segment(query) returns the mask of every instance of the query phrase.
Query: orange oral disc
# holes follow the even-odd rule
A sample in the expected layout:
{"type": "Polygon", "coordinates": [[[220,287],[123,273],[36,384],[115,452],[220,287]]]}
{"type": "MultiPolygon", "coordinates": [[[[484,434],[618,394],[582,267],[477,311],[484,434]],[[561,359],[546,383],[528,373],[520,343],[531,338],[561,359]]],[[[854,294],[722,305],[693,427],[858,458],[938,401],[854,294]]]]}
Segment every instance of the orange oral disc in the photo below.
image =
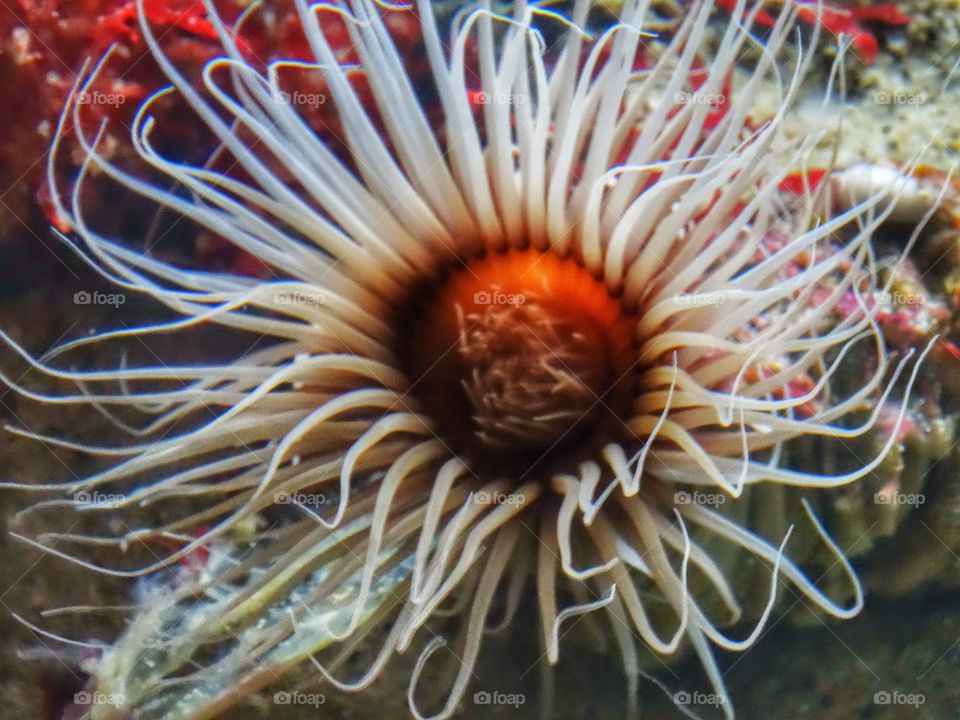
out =
{"type": "Polygon", "coordinates": [[[575,261],[532,250],[486,256],[452,272],[422,304],[413,323],[408,356],[413,389],[442,428],[491,448],[519,452],[546,449],[570,439],[602,414],[620,413],[629,404],[633,358],[631,336],[634,321],[601,283],[575,261]]]}

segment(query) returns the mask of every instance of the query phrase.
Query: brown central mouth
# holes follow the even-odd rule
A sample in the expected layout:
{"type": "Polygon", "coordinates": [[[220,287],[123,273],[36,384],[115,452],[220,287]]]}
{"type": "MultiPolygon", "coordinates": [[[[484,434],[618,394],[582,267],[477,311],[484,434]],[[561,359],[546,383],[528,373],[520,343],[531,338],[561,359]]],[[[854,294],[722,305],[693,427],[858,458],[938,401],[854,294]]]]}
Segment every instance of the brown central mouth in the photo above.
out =
{"type": "Polygon", "coordinates": [[[632,319],[604,286],[573,260],[531,250],[484,256],[448,274],[442,281],[418,296],[405,352],[413,393],[435,421],[439,435],[450,438],[459,450],[482,458],[545,456],[611,424],[621,425],[619,418],[631,409],[633,377],[632,319]]]}

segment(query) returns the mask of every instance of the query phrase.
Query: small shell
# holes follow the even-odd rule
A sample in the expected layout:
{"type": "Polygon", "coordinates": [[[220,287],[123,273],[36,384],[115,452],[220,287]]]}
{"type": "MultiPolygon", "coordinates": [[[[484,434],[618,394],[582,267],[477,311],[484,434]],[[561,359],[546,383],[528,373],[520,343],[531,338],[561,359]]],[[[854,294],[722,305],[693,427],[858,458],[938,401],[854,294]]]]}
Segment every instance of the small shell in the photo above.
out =
{"type": "Polygon", "coordinates": [[[916,224],[936,205],[942,193],[941,208],[937,215],[955,225],[960,217],[960,192],[951,176],[927,166],[918,166],[911,175],[895,167],[863,163],[851,166],[834,174],[831,179],[831,184],[841,208],[846,209],[865,201],[879,193],[888,192],[895,201],[893,209],[888,218],[889,222],[916,224]]]}

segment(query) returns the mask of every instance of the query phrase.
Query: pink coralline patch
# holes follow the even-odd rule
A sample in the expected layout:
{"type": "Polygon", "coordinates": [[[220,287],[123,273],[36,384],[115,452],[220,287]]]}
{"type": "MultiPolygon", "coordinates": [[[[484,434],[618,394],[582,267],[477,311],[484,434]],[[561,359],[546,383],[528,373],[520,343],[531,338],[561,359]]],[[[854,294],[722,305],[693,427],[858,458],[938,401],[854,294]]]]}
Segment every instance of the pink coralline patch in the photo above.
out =
{"type": "Polygon", "coordinates": [[[851,288],[837,304],[836,311],[842,317],[855,313],[862,304],[874,312],[874,316],[889,348],[901,351],[922,349],[936,335],[942,332],[951,325],[951,310],[943,300],[929,294],[921,283],[922,275],[913,262],[906,260],[901,263],[893,282],[868,291],[861,287],[859,299],[851,288]]]}
{"type": "Polygon", "coordinates": [[[858,311],[861,302],[869,309],[876,310],[875,317],[889,345],[901,348],[923,347],[935,330],[950,322],[951,314],[949,309],[941,302],[918,297],[916,300],[904,299],[912,296],[894,291],[882,291],[876,295],[861,295],[859,301],[853,290],[849,290],[836,306],[837,313],[845,317],[858,311]]]}
{"type": "MultiPolygon", "coordinates": [[[[912,18],[901,11],[892,3],[882,3],[861,7],[839,7],[834,3],[825,3],[821,6],[814,2],[807,2],[798,11],[798,18],[811,25],[817,24],[825,31],[837,36],[844,35],[850,38],[861,59],[867,64],[871,64],[875,61],[879,51],[879,44],[875,35],[864,24],[878,24],[892,27],[908,25],[912,18]]],[[[772,27],[777,21],[772,14],[763,9],[756,13],[755,22],[761,26],[772,27]]],[[[731,12],[736,8],[736,0],[716,0],[719,6],[731,12]]]]}
{"type": "Polygon", "coordinates": [[[839,301],[836,307],[836,311],[843,317],[848,317],[860,308],[860,302],[853,290],[848,290],[839,301]]]}
{"type": "Polygon", "coordinates": [[[911,413],[906,413],[901,421],[899,418],[901,413],[900,408],[893,404],[887,404],[880,411],[875,428],[877,433],[883,438],[889,438],[897,429],[896,441],[901,443],[913,436],[919,435],[922,431],[918,425],[917,420],[911,413]]]}
{"type": "Polygon", "coordinates": [[[884,309],[879,311],[876,316],[885,338],[891,344],[902,347],[915,347],[922,346],[929,338],[934,327],[949,322],[950,318],[950,312],[945,306],[938,304],[930,307],[921,307],[917,305],[896,306],[888,310],[884,309]]]}

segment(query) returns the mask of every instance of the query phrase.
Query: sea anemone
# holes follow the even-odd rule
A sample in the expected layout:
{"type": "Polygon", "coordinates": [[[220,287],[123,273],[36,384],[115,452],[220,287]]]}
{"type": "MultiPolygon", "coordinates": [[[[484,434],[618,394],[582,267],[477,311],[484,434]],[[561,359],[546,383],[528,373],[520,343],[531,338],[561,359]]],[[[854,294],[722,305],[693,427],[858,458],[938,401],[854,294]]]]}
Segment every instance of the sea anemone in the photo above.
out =
{"type": "MultiPolygon", "coordinates": [[[[369,686],[396,653],[419,647],[408,695],[411,713],[423,718],[416,692],[427,663],[448,641],[431,624],[441,614],[460,618],[453,681],[432,717],[451,717],[467,689],[494,606],[509,624],[530,587],[547,662],[559,661],[561,624],[577,614],[604,613],[636,699],[640,645],[664,657],[692,645],[728,718],[734,714],[711,646],[742,651],[760,637],[781,576],[814,605],[839,619],[857,614],[863,598],[854,570],[810,510],[812,525],[853,586],[849,597],[832,600],[788,557],[787,538],[772,543],[723,512],[753,483],[825,488],[853,482],[876,467],[894,441],[844,475],[819,474],[782,465],[783,443],[809,435],[841,441],[869,430],[908,362],[890,363],[865,294],[876,287],[870,236],[893,206],[892,192],[877,193],[832,216],[812,187],[788,198],[779,189],[819,139],[787,137],[782,126],[812,56],[793,32],[796,7],[787,2],[763,38],[751,34],[754,9],[741,2],[718,30],[711,2],[696,3],[662,41],[650,36],[648,2],[626,1],[616,22],[590,33],[591,1],[575,0],[568,16],[538,3],[516,2],[505,16],[484,2],[455,14],[448,43],[429,1],[415,2],[431,79],[413,83],[384,18],[413,11],[363,0],[309,5],[296,3],[313,59],[259,64],[207,3],[225,53],[202,68],[201,90],[169,61],[145,19],[142,33],[171,84],[144,102],[131,129],[132,145],[162,183],[111,163],[101,146],[102,133],[85,134],[80,102],[67,106],[56,135],[54,157],[71,129],[85,160],[69,194],[61,192],[50,160],[51,195],[78,253],[125,292],[151,297],[182,317],[174,321],[107,332],[68,343],[39,361],[4,336],[38,372],[80,385],[76,395],[37,394],[5,377],[10,386],[45,403],[91,406],[117,421],[135,440],[120,447],[98,447],[16,431],[117,460],[101,473],[59,486],[74,497],[37,503],[26,514],[68,505],[117,517],[127,509],[147,506],[155,523],[110,536],[69,532],[21,539],[90,569],[116,576],[150,578],[130,626],[93,668],[98,688],[118,702],[91,707],[92,717],[211,718],[296,667],[314,665],[326,681],[350,690],[369,686]],[[275,275],[266,280],[169,264],[104,235],[84,210],[82,186],[95,174],[258,257],[275,275]],[[227,363],[72,370],[54,360],[82,347],[217,326],[248,333],[256,347],[227,363]],[[177,93],[221,144],[215,159],[198,167],[166,158],[152,145],[153,107],[177,93]],[[288,98],[281,78],[290,69],[315,72],[340,121],[336,139],[309,126],[288,98]],[[769,586],[734,588],[710,550],[719,543],[745,551],[770,566],[769,586]],[[161,540],[178,546],[147,566],[117,568],[68,550],[70,544],[120,551],[161,540]],[[368,634],[378,643],[374,663],[358,680],[336,680],[331,667],[368,634]],[[737,641],[717,629],[740,618],[742,598],[767,597],[755,629],[737,641]],[[356,54],[348,62],[330,46],[330,21],[345,29],[356,54]],[[861,381],[845,396],[833,386],[840,369],[855,363],[861,381]],[[773,93],[779,110],[759,123],[750,114],[758,98],[773,93]],[[190,572],[169,569],[202,553],[190,572]],[[736,73],[743,55],[752,57],[749,76],[736,73]]],[[[96,66],[77,81],[78,96],[95,83],[96,66]]]]}

